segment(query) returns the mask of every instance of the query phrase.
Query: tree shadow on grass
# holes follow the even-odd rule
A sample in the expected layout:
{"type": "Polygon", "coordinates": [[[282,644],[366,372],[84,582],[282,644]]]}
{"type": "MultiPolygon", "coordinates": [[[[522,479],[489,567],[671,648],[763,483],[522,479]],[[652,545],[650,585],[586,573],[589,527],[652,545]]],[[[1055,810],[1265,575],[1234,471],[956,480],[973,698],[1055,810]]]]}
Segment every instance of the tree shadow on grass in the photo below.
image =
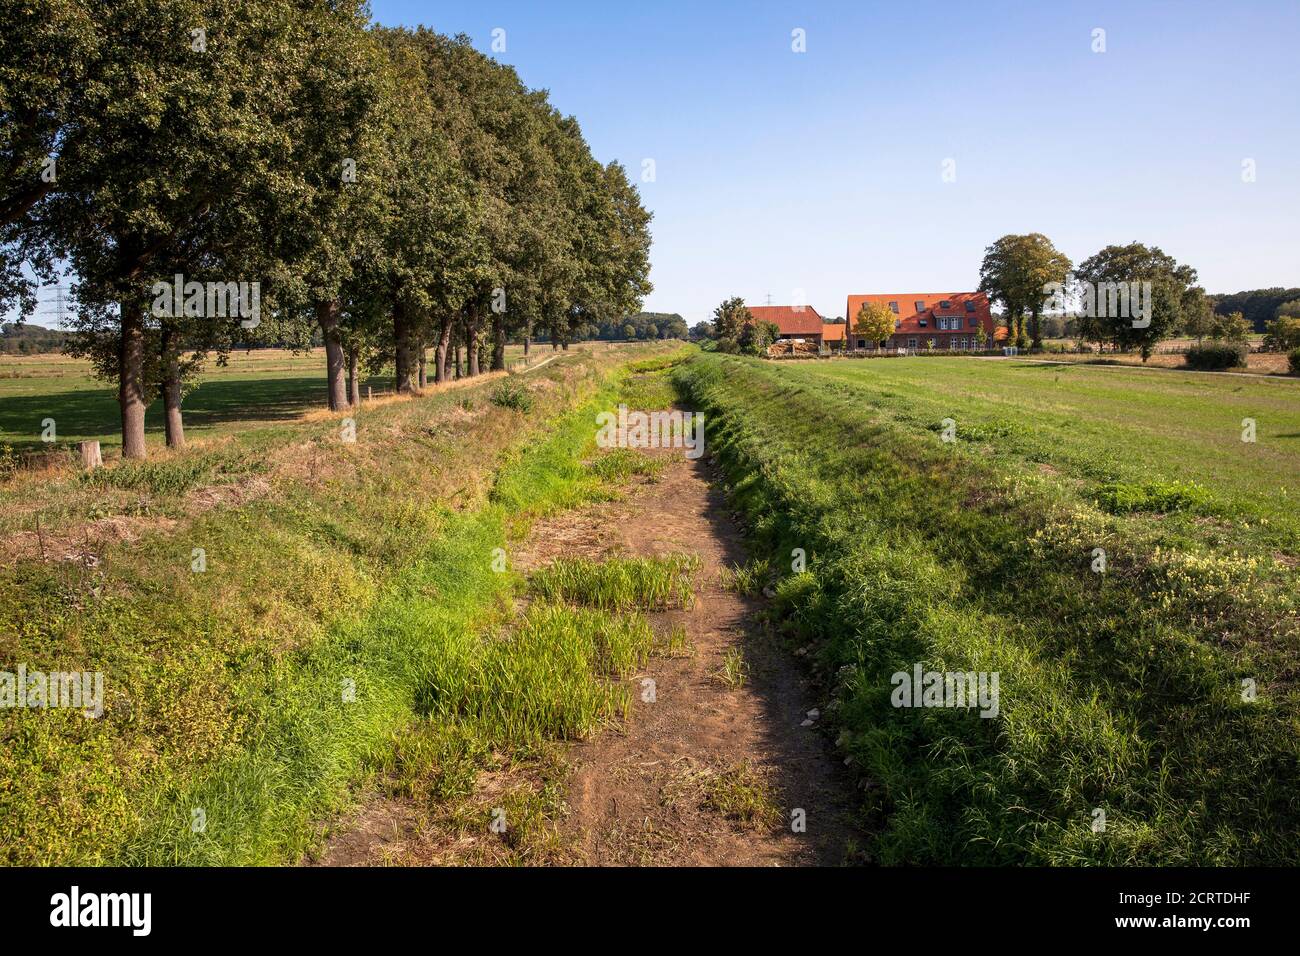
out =
{"type": "MultiPolygon", "coordinates": [[[[213,429],[239,422],[261,423],[291,420],[326,405],[326,384],[323,375],[276,378],[244,378],[222,377],[202,381],[183,401],[184,422],[187,429],[213,429]]],[[[54,418],[58,442],[98,439],[107,446],[120,445],[120,416],[115,389],[98,387],[43,395],[10,396],[0,401],[0,433],[14,436],[7,441],[17,450],[31,450],[45,447],[41,439],[43,419],[54,418]]],[[[146,432],[163,430],[163,402],[154,400],[146,412],[146,432]]],[[[378,390],[392,386],[390,380],[375,376],[362,382],[378,390]]]]}

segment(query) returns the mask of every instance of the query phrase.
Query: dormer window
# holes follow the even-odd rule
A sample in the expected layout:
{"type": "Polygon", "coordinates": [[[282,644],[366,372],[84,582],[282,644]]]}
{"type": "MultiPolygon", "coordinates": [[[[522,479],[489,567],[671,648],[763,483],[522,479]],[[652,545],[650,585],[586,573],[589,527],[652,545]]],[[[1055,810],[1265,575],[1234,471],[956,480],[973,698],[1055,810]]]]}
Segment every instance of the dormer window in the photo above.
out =
{"type": "Polygon", "coordinates": [[[976,309],[976,305],[974,301],[969,301],[969,300],[965,302],[965,309],[967,313],[973,313],[976,309]]]}
{"type": "Polygon", "coordinates": [[[926,318],[921,318],[918,324],[922,327],[927,327],[928,322],[926,318]]]}
{"type": "Polygon", "coordinates": [[[890,309],[893,313],[898,314],[899,310],[898,301],[889,301],[888,305],[890,309]]]}
{"type": "Polygon", "coordinates": [[[920,313],[925,311],[925,300],[916,300],[914,303],[916,313],[920,313]]]}
{"type": "Polygon", "coordinates": [[[949,300],[942,300],[940,303],[940,307],[946,310],[950,308],[951,304],[949,300]]]}

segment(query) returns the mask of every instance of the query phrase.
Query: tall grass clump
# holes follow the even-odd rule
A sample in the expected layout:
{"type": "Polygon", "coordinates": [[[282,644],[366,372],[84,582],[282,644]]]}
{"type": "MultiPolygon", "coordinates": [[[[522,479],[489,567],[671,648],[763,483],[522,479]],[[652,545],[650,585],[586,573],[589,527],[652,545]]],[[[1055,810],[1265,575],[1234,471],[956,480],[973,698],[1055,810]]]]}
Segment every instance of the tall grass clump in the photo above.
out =
{"type": "Polygon", "coordinates": [[[499,635],[488,636],[462,659],[445,661],[432,676],[433,715],[471,721],[490,745],[498,748],[539,743],[544,740],[583,738],[611,719],[624,716],[629,704],[628,687],[617,680],[630,676],[645,659],[654,643],[650,625],[640,615],[616,615],[605,611],[551,604],[536,604],[529,608],[522,620],[499,635]]]}
{"type": "Polygon", "coordinates": [[[583,558],[562,558],[532,574],[529,584],[530,590],[537,596],[554,601],[566,601],[581,605],[618,610],[690,607],[694,599],[693,578],[700,565],[699,556],[692,554],[674,554],[658,558],[615,558],[599,561],[583,558]]]}

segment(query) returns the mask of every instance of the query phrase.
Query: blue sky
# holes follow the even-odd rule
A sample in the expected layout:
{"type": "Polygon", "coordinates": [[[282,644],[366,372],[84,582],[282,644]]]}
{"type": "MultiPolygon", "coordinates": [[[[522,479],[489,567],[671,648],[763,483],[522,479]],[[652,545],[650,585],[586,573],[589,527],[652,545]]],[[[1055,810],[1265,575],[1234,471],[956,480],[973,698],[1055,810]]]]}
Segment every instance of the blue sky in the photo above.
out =
{"type": "Polygon", "coordinates": [[[493,28],[504,29],[506,48],[497,58],[514,65],[527,85],[548,88],[557,108],[577,116],[598,159],[622,161],[639,180],[645,159],[655,160],[655,181],[640,183],[644,202],[655,213],[651,310],[681,313],[694,323],[728,295],[787,304],[799,294],[826,316],[842,316],[848,292],[956,291],[975,287],[984,246],[1007,232],[1042,231],[1076,262],[1111,242],[1145,241],[1194,266],[1211,292],[1300,283],[1300,58],[1300,2],[818,2],[536,2],[372,0],[374,19],[465,34],[490,53],[493,28]],[[806,53],[791,51],[794,29],[805,30],[806,53]],[[1105,29],[1105,53],[1093,53],[1095,28],[1105,29]],[[1255,182],[1241,180],[1245,159],[1255,161],[1255,182]],[[951,159],[956,181],[942,181],[943,162],[951,159]]]}

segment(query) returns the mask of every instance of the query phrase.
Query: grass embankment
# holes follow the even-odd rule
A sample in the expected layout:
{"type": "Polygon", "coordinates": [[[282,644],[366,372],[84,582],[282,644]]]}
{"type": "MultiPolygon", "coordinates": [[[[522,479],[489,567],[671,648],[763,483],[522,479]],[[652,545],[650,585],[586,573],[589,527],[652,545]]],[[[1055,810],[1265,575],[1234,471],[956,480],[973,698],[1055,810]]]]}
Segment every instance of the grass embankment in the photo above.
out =
{"type": "Polygon", "coordinates": [[[356,784],[393,768],[404,732],[420,720],[463,729],[437,738],[447,763],[470,775],[477,755],[520,736],[576,733],[620,709],[603,676],[622,671],[647,640],[635,623],[601,619],[601,612],[534,611],[516,628],[511,597],[525,585],[496,560],[535,515],[613,493],[607,481],[580,461],[594,441],[594,411],[612,402],[614,369],[645,350],[615,349],[570,356],[528,376],[529,413],[491,402],[497,383],[365,407],[356,416],[356,443],[342,442],[339,419],[328,417],[233,435],[178,455],[98,473],[92,481],[62,477],[51,522],[92,547],[68,562],[22,554],[0,569],[0,660],[4,669],[103,671],[107,712],[95,721],[68,710],[6,710],[0,717],[0,851],[8,863],[248,864],[293,860],[313,844],[317,821],[348,805],[356,784]],[[106,544],[97,531],[105,520],[136,524],[129,536],[106,544]],[[511,705],[507,691],[523,682],[552,696],[511,705]],[[500,633],[527,653],[511,653],[490,638],[500,633]]]}
{"type": "Polygon", "coordinates": [[[677,371],[679,387],[708,417],[708,441],[770,567],[784,572],[796,547],[807,551],[807,572],[780,576],[771,613],[795,646],[806,648],[831,703],[825,709],[852,766],[860,773],[878,835],[875,852],[884,863],[1295,864],[1300,858],[1300,798],[1297,794],[1300,638],[1295,571],[1298,519],[1283,493],[1295,471],[1296,395],[1285,382],[1179,384],[1172,375],[1004,366],[969,360],[929,359],[798,368],[703,354],[677,371]],[[920,662],[926,670],[999,673],[1000,709],[991,720],[972,710],[893,707],[891,676],[920,662]],[[1258,445],[1240,443],[1240,418],[1253,412],[1259,423],[1258,445]],[[957,421],[957,443],[941,442],[943,417],[957,421]],[[1097,548],[1106,550],[1107,572],[1093,572],[1097,548]]]}

